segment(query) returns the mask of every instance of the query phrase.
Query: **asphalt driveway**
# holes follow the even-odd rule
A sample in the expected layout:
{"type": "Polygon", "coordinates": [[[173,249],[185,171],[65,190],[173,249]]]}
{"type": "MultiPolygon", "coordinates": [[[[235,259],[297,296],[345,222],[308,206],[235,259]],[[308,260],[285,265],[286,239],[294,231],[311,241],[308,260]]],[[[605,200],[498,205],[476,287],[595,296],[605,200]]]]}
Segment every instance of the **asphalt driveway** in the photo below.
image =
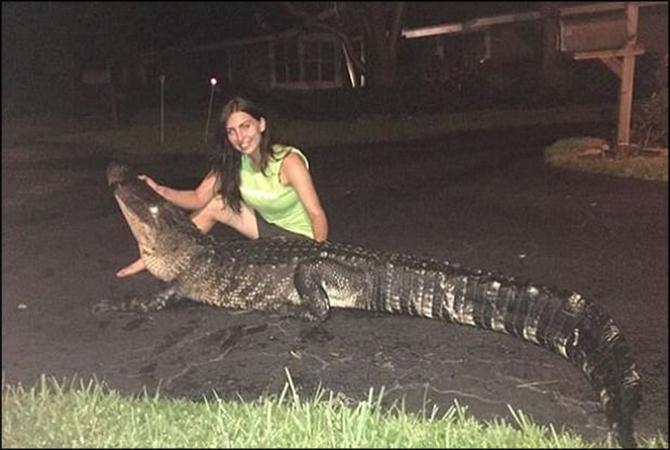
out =
{"type": "MultiPolygon", "coordinates": [[[[336,310],[323,327],[259,313],[231,312],[193,304],[152,314],[91,314],[90,305],[101,297],[120,297],[157,288],[158,282],[146,273],[120,280],[113,273],[136,257],[137,248],[105,182],[104,168],[112,158],[131,162],[164,183],[179,187],[193,186],[205,169],[205,160],[195,157],[135,158],[111,149],[72,144],[32,143],[2,149],[2,366],[4,382],[33,384],[41,374],[88,377],[93,374],[121,392],[154,391],[159,385],[162,395],[200,399],[216,390],[220,397],[253,399],[264,393],[278,393],[286,382],[285,367],[306,396],[320,385],[356,398],[366,398],[369,388],[385,386],[389,401],[404,398],[408,409],[437,405],[445,410],[456,399],[480,418],[509,417],[508,404],[531,415],[539,422],[565,426],[589,438],[605,436],[607,428],[594,391],[575,367],[548,351],[504,335],[422,319],[336,310]]],[[[668,183],[631,180],[552,169],[542,163],[542,148],[559,137],[590,133],[588,129],[535,128],[444,137],[419,142],[337,148],[305,149],[330,222],[331,240],[354,243],[375,249],[433,257],[580,292],[596,300],[614,318],[636,355],[644,385],[644,403],[637,417],[637,430],[647,435],[668,432],[668,183]]],[[[220,239],[240,238],[219,226],[214,233],[220,239]]]]}

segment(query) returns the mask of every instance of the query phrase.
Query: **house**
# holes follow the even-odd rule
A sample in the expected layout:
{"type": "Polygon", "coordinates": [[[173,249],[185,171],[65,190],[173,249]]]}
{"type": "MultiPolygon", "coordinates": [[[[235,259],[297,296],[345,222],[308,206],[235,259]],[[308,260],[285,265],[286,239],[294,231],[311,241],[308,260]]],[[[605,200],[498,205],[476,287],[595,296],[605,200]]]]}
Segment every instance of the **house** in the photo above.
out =
{"type": "Polygon", "coordinates": [[[150,78],[162,70],[175,70],[175,64],[184,64],[192,72],[189,77],[205,81],[215,76],[224,86],[242,86],[259,90],[276,89],[294,89],[299,90],[340,88],[348,85],[349,79],[346,70],[346,62],[340,42],[332,35],[321,33],[304,33],[297,30],[291,30],[277,35],[266,35],[248,38],[233,39],[218,43],[201,45],[185,50],[144,55],[145,63],[150,78]]]}
{"type": "MultiPolygon", "coordinates": [[[[541,13],[536,9],[483,17],[476,17],[452,22],[406,27],[402,33],[415,54],[421,57],[413,61],[414,75],[426,81],[438,81],[445,82],[454,77],[470,78],[480,76],[489,67],[497,68],[524,65],[535,71],[541,55],[541,13]]],[[[568,39],[581,39],[582,51],[602,49],[609,44],[624,46],[626,37],[625,18],[623,14],[625,2],[561,2],[560,19],[564,31],[569,22],[572,35],[563,32],[561,46],[568,39]],[[604,16],[612,16],[612,21],[602,21],[604,16]],[[592,32],[595,27],[600,27],[597,34],[592,32]],[[599,41],[602,37],[611,42],[599,41]]],[[[642,44],[646,52],[667,55],[668,49],[668,1],[663,1],[639,2],[638,42],[642,44]]],[[[503,83],[499,73],[497,81],[495,70],[489,70],[489,81],[503,83]]]]}
{"type": "MultiPolygon", "coordinates": [[[[143,57],[149,79],[153,79],[164,73],[169,78],[170,74],[202,84],[214,76],[223,87],[246,88],[258,90],[280,89],[287,90],[316,90],[349,87],[361,81],[351,79],[350,63],[340,41],[332,34],[306,31],[296,20],[288,20],[285,14],[278,14],[274,24],[268,25],[269,17],[256,18],[246,31],[244,37],[225,39],[162,52],[146,53],[143,57]]],[[[332,10],[328,10],[318,16],[323,19],[332,14],[332,10]]],[[[361,39],[353,40],[360,49],[361,39]]]]}
{"type": "MultiPolygon", "coordinates": [[[[482,98],[489,98],[491,89],[515,97],[515,90],[528,89],[533,77],[537,77],[542,49],[542,23],[537,3],[521,2],[478,3],[474,6],[464,3],[461,15],[451,2],[448,8],[441,2],[417,2],[407,6],[406,26],[399,47],[399,63],[398,84],[402,87],[451,84],[458,90],[487,87],[482,93],[482,98]],[[444,17],[459,17],[451,22],[439,21],[444,17]],[[485,12],[498,12],[498,15],[481,15],[485,12]]],[[[285,16],[269,26],[261,19],[244,29],[244,37],[231,37],[141,54],[143,76],[150,90],[157,90],[162,75],[168,100],[197,95],[199,100],[208,95],[212,76],[217,79],[216,89],[249,89],[259,91],[277,90],[299,92],[337,90],[364,85],[364,77],[355,75],[351,62],[339,39],[330,33],[310,31],[285,16]]],[[[668,42],[667,2],[640,2],[639,39],[648,52],[667,54],[668,42]]],[[[605,13],[620,14],[626,2],[560,2],[564,5],[560,12],[562,19],[581,19],[588,30],[590,18],[605,13]]],[[[354,40],[357,52],[365,53],[361,38],[354,40]]],[[[328,9],[323,17],[334,12],[328,9]]],[[[460,92],[467,97],[472,92],[460,92]]],[[[150,98],[158,98],[153,91],[150,98]]],[[[274,14],[266,17],[276,20],[274,14]]]]}

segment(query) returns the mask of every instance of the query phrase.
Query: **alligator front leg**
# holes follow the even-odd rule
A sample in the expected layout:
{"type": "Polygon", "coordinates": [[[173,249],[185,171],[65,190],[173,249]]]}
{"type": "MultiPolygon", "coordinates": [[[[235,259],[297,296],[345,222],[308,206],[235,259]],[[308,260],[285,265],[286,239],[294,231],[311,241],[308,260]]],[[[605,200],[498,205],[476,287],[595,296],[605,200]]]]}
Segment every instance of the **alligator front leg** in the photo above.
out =
{"type": "Polygon", "coordinates": [[[361,270],[346,265],[339,262],[323,258],[318,258],[302,262],[297,266],[294,281],[296,289],[301,298],[302,302],[296,310],[296,314],[303,319],[311,321],[323,321],[328,317],[331,306],[346,306],[352,308],[356,307],[357,299],[361,299],[364,293],[365,281],[365,276],[361,270]]]}
{"type": "Polygon", "coordinates": [[[175,284],[171,283],[167,287],[156,292],[145,296],[137,296],[120,299],[104,299],[94,304],[91,311],[95,314],[112,311],[125,312],[146,312],[159,311],[183,298],[175,284]]]}

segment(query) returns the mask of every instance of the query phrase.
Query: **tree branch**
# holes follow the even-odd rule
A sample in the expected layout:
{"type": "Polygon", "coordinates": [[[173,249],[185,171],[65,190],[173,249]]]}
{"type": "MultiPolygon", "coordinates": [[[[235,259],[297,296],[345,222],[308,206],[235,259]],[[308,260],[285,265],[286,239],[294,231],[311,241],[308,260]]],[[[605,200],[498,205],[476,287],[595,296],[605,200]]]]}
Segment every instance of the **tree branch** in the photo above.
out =
{"type": "Polygon", "coordinates": [[[344,46],[346,51],[350,56],[357,71],[362,74],[366,73],[365,65],[361,59],[361,55],[357,52],[349,35],[340,28],[326,23],[324,19],[329,17],[334,14],[334,10],[326,10],[316,16],[295,6],[292,2],[283,2],[289,12],[305,21],[305,26],[314,29],[324,31],[336,37],[344,46]]]}

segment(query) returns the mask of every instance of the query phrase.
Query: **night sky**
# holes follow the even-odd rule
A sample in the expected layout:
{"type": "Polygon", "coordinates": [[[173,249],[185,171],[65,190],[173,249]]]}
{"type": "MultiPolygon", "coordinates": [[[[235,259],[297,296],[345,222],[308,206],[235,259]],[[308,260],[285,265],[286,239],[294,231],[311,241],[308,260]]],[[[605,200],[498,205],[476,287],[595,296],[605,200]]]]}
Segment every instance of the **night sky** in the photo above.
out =
{"type": "Polygon", "coordinates": [[[251,4],[243,2],[81,2],[2,2],[2,72],[3,104],[25,105],[46,102],[59,103],[64,99],[65,91],[84,70],[104,68],[108,58],[133,56],[145,52],[170,48],[183,48],[203,42],[214,42],[253,33],[261,3],[251,4]]]}
{"type": "Polygon", "coordinates": [[[73,60],[104,59],[111,53],[126,51],[140,52],[160,49],[170,46],[186,46],[201,42],[243,35],[254,17],[254,9],[239,2],[218,3],[202,2],[86,2],[82,3],[54,2],[2,2],[3,64],[20,65],[18,60],[35,59],[46,53],[68,53],[73,60]]]}

